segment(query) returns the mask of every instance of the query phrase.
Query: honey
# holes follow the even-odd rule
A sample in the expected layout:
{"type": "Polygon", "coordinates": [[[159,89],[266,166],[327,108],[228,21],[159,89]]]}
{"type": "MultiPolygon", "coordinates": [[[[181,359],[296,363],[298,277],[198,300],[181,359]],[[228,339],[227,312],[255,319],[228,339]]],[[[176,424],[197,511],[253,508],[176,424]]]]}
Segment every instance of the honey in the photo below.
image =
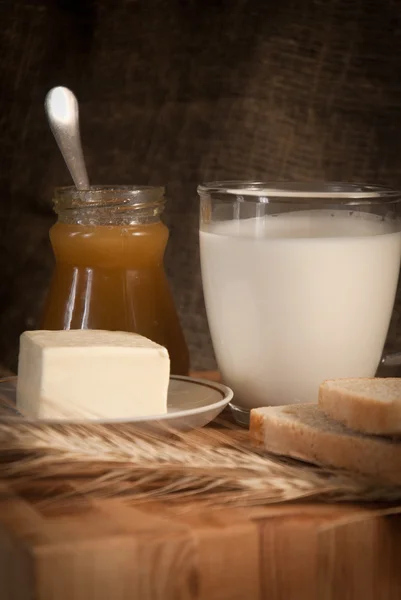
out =
{"type": "Polygon", "coordinates": [[[78,198],[78,202],[66,196],[55,206],[59,208],[59,221],[51,228],[50,237],[56,263],[46,303],[42,324],[43,329],[101,329],[137,332],[168,348],[171,361],[171,373],[188,375],[189,365],[188,351],[164,270],[163,259],[168,237],[168,228],[159,220],[163,201],[154,192],[160,188],[139,188],[139,194],[130,194],[131,188],[112,188],[112,192],[106,188],[98,188],[85,192],[86,198],[78,198]]]}

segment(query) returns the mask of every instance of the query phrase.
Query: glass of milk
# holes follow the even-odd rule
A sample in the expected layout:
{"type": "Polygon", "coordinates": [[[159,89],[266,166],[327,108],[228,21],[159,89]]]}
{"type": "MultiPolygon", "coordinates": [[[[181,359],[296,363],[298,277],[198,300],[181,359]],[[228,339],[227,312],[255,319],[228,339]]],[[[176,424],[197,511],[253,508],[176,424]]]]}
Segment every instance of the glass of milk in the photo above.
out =
{"type": "Polygon", "coordinates": [[[223,380],[234,390],[233,413],[238,422],[245,424],[249,421],[249,410],[255,407],[317,401],[319,384],[326,379],[346,377],[373,377],[380,363],[394,304],[401,260],[401,193],[390,189],[376,186],[336,183],[273,183],[233,181],[203,184],[197,189],[200,196],[200,253],[205,302],[215,355],[223,380]]]}

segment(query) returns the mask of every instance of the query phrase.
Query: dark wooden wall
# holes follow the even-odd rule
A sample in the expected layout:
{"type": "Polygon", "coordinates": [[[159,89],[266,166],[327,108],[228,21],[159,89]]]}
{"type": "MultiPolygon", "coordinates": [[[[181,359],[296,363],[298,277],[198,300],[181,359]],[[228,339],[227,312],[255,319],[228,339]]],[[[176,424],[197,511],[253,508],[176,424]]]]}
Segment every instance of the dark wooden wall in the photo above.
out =
{"type": "Polygon", "coordinates": [[[1,0],[0,5],[0,167],[1,192],[0,273],[0,362],[14,368],[20,331],[34,326],[53,263],[46,234],[52,222],[51,188],[70,181],[44,118],[43,102],[46,91],[57,84],[73,87],[80,100],[84,147],[92,183],[167,183],[171,199],[165,216],[172,233],[167,259],[167,267],[196,368],[214,366],[202,299],[197,246],[198,204],[195,184],[204,179],[243,178],[364,180],[401,186],[401,6],[398,0],[209,0],[1,0]]]}

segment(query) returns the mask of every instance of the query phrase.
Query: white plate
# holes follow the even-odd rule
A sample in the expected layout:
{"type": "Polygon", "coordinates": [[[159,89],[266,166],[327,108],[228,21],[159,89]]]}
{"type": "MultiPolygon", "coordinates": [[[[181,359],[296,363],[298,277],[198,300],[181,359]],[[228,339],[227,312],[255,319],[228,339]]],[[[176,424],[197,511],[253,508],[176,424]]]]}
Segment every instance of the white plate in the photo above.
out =
{"type": "MultiPolygon", "coordinates": [[[[192,378],[181,376],[171,376],[168,393],[168,410],[167,414],[149,417],[143,417],[132,419],[93,419],[89,421],[39,420],[48,424],[73,423],[91,423],[106,424],[131,423],[138,426],[149,425],[155,426],[159,425],[181,431],[202,427],[214,419],[227,405],[231,400],[233,396],[232,390],[224,385],[206,380],[192,378]]],[[[28,420],[18,413],[15,408],[16,387],[17,377],[0,381],[0,420],[28,420]]]]}

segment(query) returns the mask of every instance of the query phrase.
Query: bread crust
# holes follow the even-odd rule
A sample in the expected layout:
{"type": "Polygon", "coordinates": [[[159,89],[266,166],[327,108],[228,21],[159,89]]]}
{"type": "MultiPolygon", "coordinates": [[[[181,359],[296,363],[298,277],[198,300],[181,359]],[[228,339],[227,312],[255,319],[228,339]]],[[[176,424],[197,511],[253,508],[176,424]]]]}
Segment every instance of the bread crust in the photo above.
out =
{"type": "Polygon", "coordinates": [[[264,420],[262,415],[253,410],[250,417],[250,425],[251,439],[254,446],[260,447],[264,447],[264,420]]]}

